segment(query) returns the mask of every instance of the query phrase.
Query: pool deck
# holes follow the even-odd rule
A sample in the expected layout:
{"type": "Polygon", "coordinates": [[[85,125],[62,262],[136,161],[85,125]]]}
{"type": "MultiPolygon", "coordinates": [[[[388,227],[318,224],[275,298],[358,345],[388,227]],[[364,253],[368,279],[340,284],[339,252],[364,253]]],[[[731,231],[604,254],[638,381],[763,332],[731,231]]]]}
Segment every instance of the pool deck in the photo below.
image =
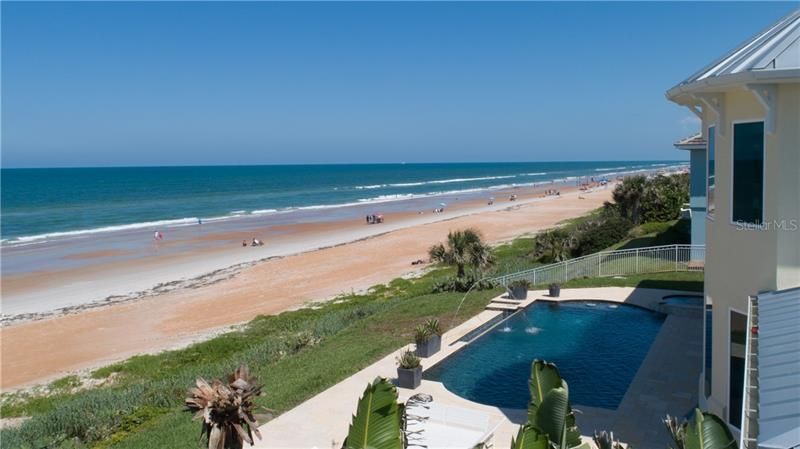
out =
{"type": "MultiPolygon", "coordinates": [[[[637,449],[664,449],[672,442],[660,420],[667,414],[685,416],[697,403],[698,382],[702,363],[702,314],[694,316],[668,315],[617,410],[610,410],[572,404],[580,412],[577,416],[578,425],[584,436],[591,436],[595,430],[612,430],[617,438],[637,449]]],[[[255,447],[279,449],[340,448],[345,437],[359,398],[367,384],[379,375],[391,379],[396,377],[395,358],[405,347],[393,353],[259,427],[264,439],[256,443],[255,447]]],[[[482,411],[490,417],[490,422],[499,424],[494,433],[494,448],[507,448],[525,416],[525,410],[503,409],[476,403],[451,393],[439,382],[424,380],[416,390],[398,388],[399,400],[405,402],[412,394],[429,393],[437,403],[482,411]]],[[[523,308],[537,299],[562,301],[577,300],[608,301],[635,305],[659,311],[659,302],[666,295],[686,293],[672,290],[608,287],[610,288],[563,289],[559,298],[550,298],[544,290],[529,291],[528,299],[520,302],[523,308]]],[[[443,335],[442,350],[433,357],[422,359],[424,369],[429,368],[467,344],[458,339],[504,312],[487,309],[443,335]]],[[[592,373],[592,367],[587,367],[587,372],[600,376],[613,376],[615,373],[592,373]]]]}

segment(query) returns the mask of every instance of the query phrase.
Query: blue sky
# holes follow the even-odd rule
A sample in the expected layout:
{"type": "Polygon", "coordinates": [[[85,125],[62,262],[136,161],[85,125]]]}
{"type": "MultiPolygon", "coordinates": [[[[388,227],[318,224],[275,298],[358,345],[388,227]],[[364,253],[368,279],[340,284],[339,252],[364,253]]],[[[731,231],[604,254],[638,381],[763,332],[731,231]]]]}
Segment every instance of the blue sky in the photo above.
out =
{"type": "Polygon", "coordinates": [[[694,131],[697,124],[689,112],[665,100],[664,91],[798,6],[795,3],[164,3],[2,3],[2,166],[75,166],[395,162],[674,159],[686,156],[671,147],[671,142],[694,131]]]}

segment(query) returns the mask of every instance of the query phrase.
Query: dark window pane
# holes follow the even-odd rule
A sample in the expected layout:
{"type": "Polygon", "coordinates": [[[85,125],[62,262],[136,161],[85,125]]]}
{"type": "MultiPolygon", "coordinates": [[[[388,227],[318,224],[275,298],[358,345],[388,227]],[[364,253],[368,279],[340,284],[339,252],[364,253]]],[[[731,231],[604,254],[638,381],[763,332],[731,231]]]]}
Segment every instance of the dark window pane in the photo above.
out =
{"type": "Polygon", "coordinates": [[[761,223],[763,219],[763,184],[764,130],[763,121],[753,123],[734,124],[733,165],[733,212],[732,217],[734,222],[761,223]]]}
{"type": "Polygon", "coordinates": [[[711,395],[712,389],[712,340],[713,336],[712,327],[712,306],[706,306],[705,311],[705,368],[704,372],[705,376],[705,397],[707,398],[711,395]]]}
{"type": "Polygon", "coordinates": [[[713,217],[715,206],[715,127],[708,127],[707,154],[708,159],[707,162],[707,215],[713,217]]]}
{"type": "Polygon", "coordinates": [[[729,399],[730,404],[729,411],[729,423],[738,428],[741,426],[744,377],[745,362],[744,358],[730,357],[730,379],[731,385],[729,399]]]}
{"type": "Polygon", "coordinates": [[[729,389],[729,407],[728,422],[738,428],[741,424],[741,410],[745,375],[744,371],[745,365],[745,342],[747,329],[747,317],[743,314],[732,311],[730,313],[730,366],[729,389]]]}

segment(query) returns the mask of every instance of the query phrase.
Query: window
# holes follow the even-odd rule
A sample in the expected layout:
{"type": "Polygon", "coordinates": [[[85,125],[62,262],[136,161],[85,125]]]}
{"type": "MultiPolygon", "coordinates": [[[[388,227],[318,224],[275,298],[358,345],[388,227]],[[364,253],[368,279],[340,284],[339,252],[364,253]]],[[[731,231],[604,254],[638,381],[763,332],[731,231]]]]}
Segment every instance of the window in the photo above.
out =
{"type": "Polygon", "coordinates": [[[732,221],[748,223],[759,224],[763,222],[763,190],[764,150],[764,122],[758,122],[733,124],[733,177],[732,200],[732,221]]]}
{"type": "Polygon", "coordinates": [[[715,126],[708,127],[707,150],[707,216],[709,218],[713,218],[715,207],[714,197],[715,183],[715,126]]]}
{"type": "Polygon", "coordinates": [[[739,429],[741,424],[742,405],[745,375],[745,351],[746,329],[747,317],[743,314],[730,310],[730,334],[729,387],[728,422],[739,429]]]}
{"type": "Polygon", "coordinates": [[[713,337],[712,326],[712,322],[713,314],[712,305],[705,305],[705,343],[704,366],[704,392],[706,398],[710,397],[712,390],[712,341],[713,337]]]}

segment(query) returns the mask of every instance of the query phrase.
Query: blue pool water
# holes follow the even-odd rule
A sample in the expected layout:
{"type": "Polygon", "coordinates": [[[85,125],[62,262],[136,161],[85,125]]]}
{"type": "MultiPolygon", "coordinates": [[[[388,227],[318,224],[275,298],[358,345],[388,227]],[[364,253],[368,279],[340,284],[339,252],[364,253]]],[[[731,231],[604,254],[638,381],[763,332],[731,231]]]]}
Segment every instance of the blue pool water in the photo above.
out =
{"type": "Polygon", "coordinates": [[[448,390],[474,402],[501,407],[525,409],[530,397],[528,387],[531,363],[536,358],[556,363],[563,378],[568,382],[572,404],[613,409],[617,408],[662,325],[665,315],[636,307],[598,302],[582,302],[558,303],[539,301],[510,318],[425,373],[425,378],[442,382],[448,390]]]}

